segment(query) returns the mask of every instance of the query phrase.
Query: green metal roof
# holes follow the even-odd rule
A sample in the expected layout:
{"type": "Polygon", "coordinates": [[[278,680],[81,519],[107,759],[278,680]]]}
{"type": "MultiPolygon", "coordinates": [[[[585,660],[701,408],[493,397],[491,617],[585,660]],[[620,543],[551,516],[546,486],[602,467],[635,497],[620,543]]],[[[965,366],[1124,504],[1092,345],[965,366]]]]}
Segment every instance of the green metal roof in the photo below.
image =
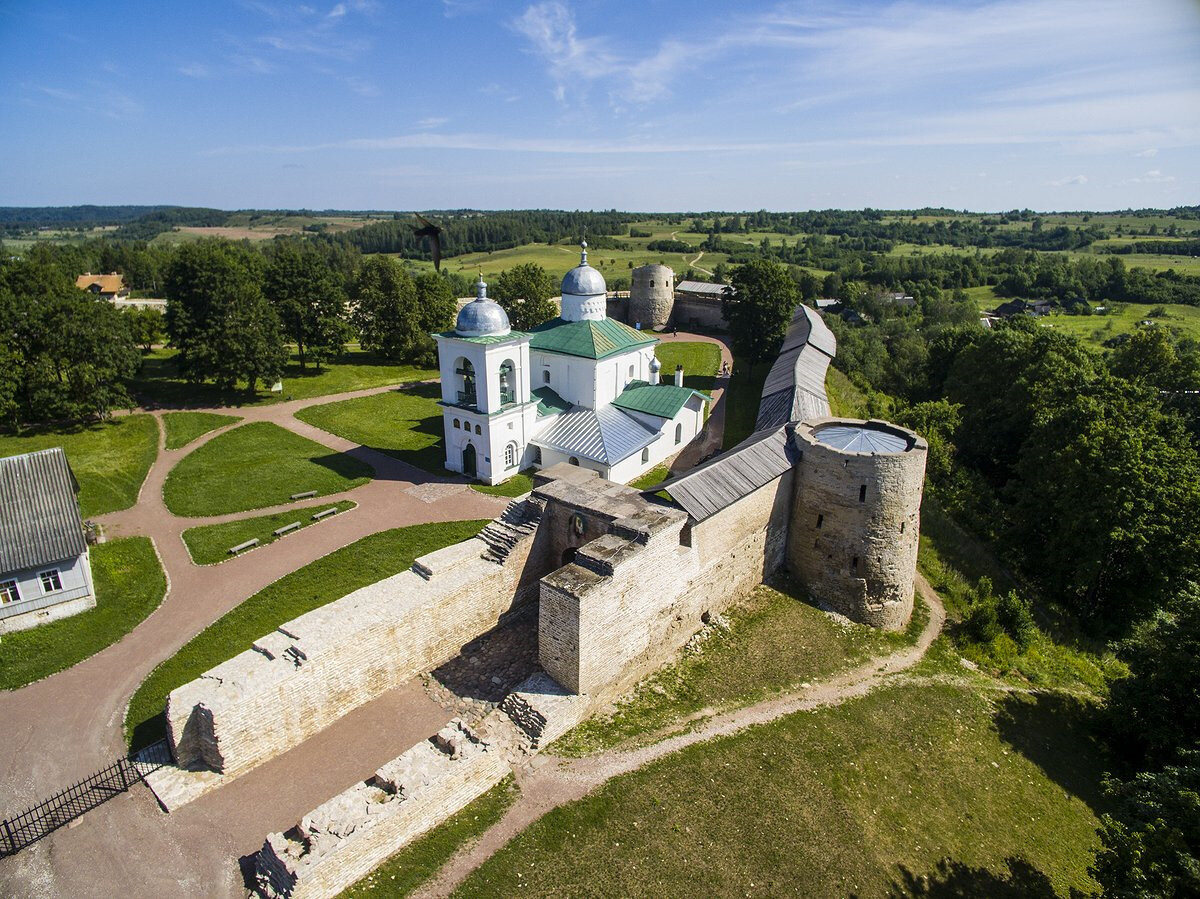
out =
{"type": "Polygon", "coordinates": [[[442,332],[434,332],[432,336],[439,338],[451,339],[483,345],[498,344],[523,339],[528,335],[524,332],[513,330],[503,335],[462,336],[454,330],[442,332]]]}
{"type": "Polygon", "coordinates": [[[538,401],[537,413],[538,417],[564,412],[572,406],[551,388],[546,386],[542,386],[531,391],[538,401]]]}
{"type": "Polygon", "coordinates": [[[554,319],[535,328],[530,332],[532,349],[593,359],[599,359],[638,347],[657,343],[658,339],[612,319],[590,320],[570,322],[559,319],[554,319]]]}
{"type": "Polygon", "coordinates": [[[694,389],[667,384],[651,385],[644,381],[636,380],[631,382],[619,396],[613,401],[613,405],[632,411],[636,411],[664,418],[673,418],[692,396],[697,396],[706,401],[711,401],[711,397],[694,389]]]}

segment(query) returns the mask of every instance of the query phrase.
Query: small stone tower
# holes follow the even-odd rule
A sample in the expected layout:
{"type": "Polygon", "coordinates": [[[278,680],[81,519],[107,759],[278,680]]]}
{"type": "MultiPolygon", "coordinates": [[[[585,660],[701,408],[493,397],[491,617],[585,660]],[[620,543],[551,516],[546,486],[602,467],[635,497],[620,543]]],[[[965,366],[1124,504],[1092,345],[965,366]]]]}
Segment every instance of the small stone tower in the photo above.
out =
{"type": "Polygon", "coordinates": [[[674,300],[674,273],[671,268],[658,264],[650,264],[633,269],[632,276],[629,307],[629,324],[639,323],[645,329],[666,327],[672,313],[674,300]]]}
{"type": "Polygon", "coordinates": [[[801,455],[796,467],[794,504],[787,553],[789,568],[815,599],[858,622],[889,630],[903,629],[911,615],[919,534],[919,517],[928,444],[913,432],[885,422],[827,418],[803,422],[795,429],[795,444],[801,455]]]}

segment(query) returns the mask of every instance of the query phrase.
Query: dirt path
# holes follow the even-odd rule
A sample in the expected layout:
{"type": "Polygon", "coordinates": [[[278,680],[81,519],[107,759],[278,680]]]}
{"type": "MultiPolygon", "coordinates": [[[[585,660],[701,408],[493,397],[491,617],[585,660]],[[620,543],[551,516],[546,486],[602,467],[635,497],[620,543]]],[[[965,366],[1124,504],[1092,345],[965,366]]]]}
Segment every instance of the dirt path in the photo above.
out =
{"type": "Polygon", "coordinates": [[[464,481],[434,476],[377,451],[362,447],[298,421],[292,415],[306,406],[379,393],[391,386],[242,410],[244,421],[270,421],[336,450],[359,458],[375,469],[374,479],[360,488],[321,498],[322,504],[351,498],[358,506],[317,525],[215,566],[195,566],[181,538],[182,531],[198,524],[256,516],[272,510],[258,510],[206,519],[179,518],[166,509],[161,490],[170,469],[185,455],[235,425],[209,432],[180,450],[165,450],[160,427],[160,450],[132,508],[98,517],[110,537],[142,535],[152,538],[168,579],[168,592],[161,606],[123,639],[69,669],[22,688],[0,693],[0,720],[5,724],[5,739],[0,747],[0,813],[16,811],[105,765],[124,750],[122,727],[127,701],[148,673],[206,626],[273,581],[363,537],[385,529],[420,523],[494,517],[509,500],[474,492],[464,481]]]}
{"type": "Polygon", "coordinates": [[[474,871],[522,831],[552,809],[581,798],[613,778],[635,770],[696,743],[734,734],[748,727],[765,724],[795,713],[836,705],[860,697],[918,663],[941,630],[946,616],[943,605],[926,580],[918,573],[916,586],[930,609],[930,618],[915,644],[882,657],[876,657],[830,679],[787,694],[712,717],[693,730],[644,747],[627,750],[614,750],[571,761],[544,753],[514,772],[521,795],[500,821],[450,859],[434,877],[413,895],[422,899],[448,896],[474,871]]]}
{"type": "Polygon", "coordinates": [[[714,273],[711,271],[697,265],[700,259],[704,256],[704,252],[700,251],[696,257],[687,264],[691,267],[712,277],[714,273]]]}

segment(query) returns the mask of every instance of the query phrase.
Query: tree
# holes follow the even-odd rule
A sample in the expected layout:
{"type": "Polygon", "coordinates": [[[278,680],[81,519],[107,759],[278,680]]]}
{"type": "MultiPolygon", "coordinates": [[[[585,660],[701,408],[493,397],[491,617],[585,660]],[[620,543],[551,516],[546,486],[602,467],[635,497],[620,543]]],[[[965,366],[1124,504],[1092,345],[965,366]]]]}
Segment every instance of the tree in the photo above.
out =
{"type": "Polygon", "coordinates": [[[414,340],[412,361],[417,364],[432,365],[437,361],[436,344],[430,334],[451,329],[455,323],[457,302],[449,280],[440,274],[428,272],[417,276],[415,284],[419,330],[414,340]]]}
{"type": "Polygon", "coordinates": [[[160,342],[165,336],[164,314],[157,309],[147,306],[131,308],[124,313],[128,321],[131,333],[136,344],[142,347],[144,352],[150,352],[154,344],[160,342]]]}
{"type": "Polygon", "coordinates": [[[1100,836],[1103,848],[1097,851],[1094,864],[1089,871],[1102,886],[1101,895],[1110,899],[1161,899],[1165,897],[1194,897],[1200,895],[1200,751],[1184,753],[1179,764],[1166,766],[1162,770],[1139,772],[1132,780],[1110,782],[1109,791],[1116,801],[1115,813],[1103,815],[1100,836]]]}
{"type": "Polygon", "coordinates": [[[493,290],[494,297],[507,312],[511,326],[517,330],[528,331],[560,314],[550,299],[558,291],[555,281],[541,266],[534,263],[523,263],[501,273],[496,280],[493,290]]]}
{"type": "Polygon", "coordinates": [[[261,293],[262,259],[255,252],[224,241],[214,240],[181,246],[167,268],[164,280],[168,303],[166,321],[172,344],[180,350],[176,361],[183,376],[193,383],[211,379],[219,388],[232,389],[242,380],[252,392],[260,380],[268,385],[280,379],[287,357],[277,314],[261,293]]]}
{"type": "Polygon", "coordinates": [[[305,369],[306,359],[310,355],[319,370],[322,362],[340,355],[349,336],[349,328],[344,319],[346,298],[340,282],[323,255],[311,246],[286,243],[277,248],[264,276],[264,292],[277,311],[286,333],[296,345],[301,370],[305,369]]]}
{"type": "Polygon", "coordinates": [[[778,352],[798,300],[796,284],[782,264],[768,259],[756,259],[735,269],[732,276],[732,287],[726,289],[722,302],[723,313],[728,323],[735,355],[752,365],[775,356],[778,352]]]}
{"type": "Polygon", "coordinates": [[[421,327],[420,313],[417,308],[417,291],[412,279],[401,265],[390,257],[378,255],[366,258],[351,288],[351,323],[359,333],[361,345],[366,349],[390,360],[397,361],[407,359],[416,351],[421,327]]]}

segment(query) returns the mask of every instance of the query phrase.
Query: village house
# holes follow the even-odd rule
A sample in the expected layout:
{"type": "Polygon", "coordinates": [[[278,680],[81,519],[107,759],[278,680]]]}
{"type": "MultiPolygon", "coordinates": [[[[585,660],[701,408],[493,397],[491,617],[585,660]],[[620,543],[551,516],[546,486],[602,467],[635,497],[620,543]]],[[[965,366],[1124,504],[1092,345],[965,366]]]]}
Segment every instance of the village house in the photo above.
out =
{"type": "Polygon", "coordinates": [[[76,497],[79,488],[62,447],[53,448],[0,459],[0,553],[0,634],[26,629],[90,609],[96,603],[85,531],[76,497]]]}
{"type": "Polygon", "coordinates": [[[128,298],[129,290],[124,283],[122,275],[115,272],[107,274],[93,274],[89,272],[77,277],[76,285],[79,289],[86,290],[105,299],[112,300],[128,298]]]}

